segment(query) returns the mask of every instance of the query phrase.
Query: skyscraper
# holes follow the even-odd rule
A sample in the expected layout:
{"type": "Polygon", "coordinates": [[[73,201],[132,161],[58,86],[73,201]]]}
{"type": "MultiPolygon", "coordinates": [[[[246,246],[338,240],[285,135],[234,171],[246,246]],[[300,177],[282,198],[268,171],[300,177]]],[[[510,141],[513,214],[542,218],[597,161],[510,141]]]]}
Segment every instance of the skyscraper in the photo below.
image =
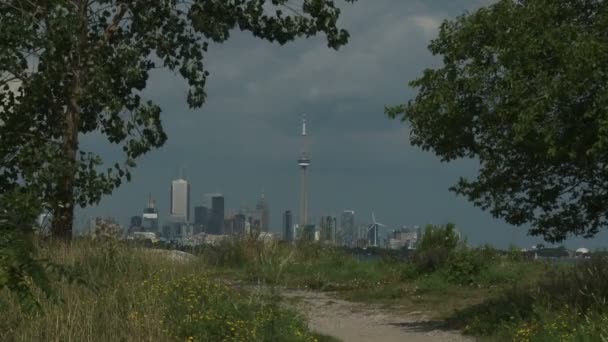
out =
{"type": "Polygon", "coordinates": [[[302,133],[301,148],[300,155],[298,159],[298,165],[301,171],[301,178],[300,201],[300,214],[299,220],[300,226],[305,227],[308,223],[308,196],[307,173],[308,168],[311,162],[309,150],[308,145],[308,141],[306,129],[306,121],[304,116],[302,122],[302,133]]]}
{"type": "Polygon", "coordinates": [[[138,228],[142,226],[142,216],[132,216],[130,220],[130,228],[138,228]]]}
{"type": "Polygon", "coordinates": [[[283,217],[283,239],[286,241],[290,242],[294,241],[293,221],[292,212],[288,210],[284,212],[283,217]]]}
{"type": "Polygon", "coordinates": [[[234,216],[234,230],[233,234],[237,235],[241,235],[245,234],[246,230],[246,216],[243,214],[238,214],[234,216]]]}
{"type": "Polygon", "coordinates": [[[197,225],[207,225],[210,217],[210,211],[208,207],[204,206],[196,206],[194,209],[194,224],[197,225]]]}
{"type": "Polygon", "coordinates": [[[190,218],[190,187],[189,183],[185,180],[182,179],[172,180],[171,191],[171,204],[170,213],[172,217],[179,218],[183,218],[184,222],[188,222],[190,218]]]}
{"type": "Polygon", "coordinates": [[[211,218],[209,226],[208,233],[213,234],[223,234],[224,216],[224,198],[222,194],[218,194],[211,197],[212,203],[211,218]]]}
{"type": "Polygon", "coordinates": [[[336,223],[337,221],[336,217],[330,216],[323,216],[321,219],[319,241],[329,243],[334,243],[335,238],[336,234],[336,223]]]}
{"type": "Polygon", "coordinates": [[[269,207],[267,201],[265,200],[265,196],[264,192],[262,192],[261,196],[256,206],[256,211],[260,221],[260,231],[267,232],[269,231],[269,217],[270,219],[269,212],[269,207]]]}
{"type": "Polygon", "coordinates": [[[340,244],[349,247],[353,247],[356,239],[357,239],[357,235],[355,231],[355,212],[352,210],[344,210],[341,216],[340,223],[340,244]]]}
{"type": "Polygon", "coordinates": [[[194,228],[195,234],[199,233],[203,231],[208,228],[211,213],[209,208],[205,206],[196,206],[194,209],[194,223],[195,227],[194,228]]]}
{"type": "Polygon", "coordinates": [[[141,230],[147,232],[153,232],[155,233],[159,231],[159,223],[158,212],[155,206],[155,203],[150,194],[147,207],[143,211],[141,222],[141,230]]]}

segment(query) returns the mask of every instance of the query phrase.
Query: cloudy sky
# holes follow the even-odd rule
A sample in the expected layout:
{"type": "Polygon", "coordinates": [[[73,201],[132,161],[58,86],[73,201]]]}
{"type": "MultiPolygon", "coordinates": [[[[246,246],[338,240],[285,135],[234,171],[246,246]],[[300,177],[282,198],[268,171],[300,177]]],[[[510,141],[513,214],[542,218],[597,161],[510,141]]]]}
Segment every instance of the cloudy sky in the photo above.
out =
{"type": "MultiPolygon", "coordinates": [[[[351,33],[351,43],[337,51],[327,49],[324,37],[302,40],[282,47],[255,39],[249,34],[235,32],[228,43],[211,46],[206,61],[211,74],[208,84],[208,101],[201,110],[190,111],[185,102],[186,84],[171,73],[160,71],[153,75],[146,95],[162,105],[164,123],[169,139],[164,147],[142,158],[133,174],[134,178],[97,206],[77,212],[77,225],[96,215],[113,216],[126,224],[130,216],[140,214],[150,192],[157,201],[161,214],[168,216],[170,180],[178,176],[179,168],[186,168],[186,178],[192,183],[192,205],[202,205],[205,192],[222,192],[226,198],[226,207],[237,209],[244,205],[254,206],[263,188],[270,205],[272,229],[279,232],[282,212],[287,209],[297,211],[299,184],[297,164],[299,127],[302,113],[306,113],[312,144],[309,197],[312,217],[329,214],[339,215],[343,209],[354,209],[359,223],[369,223],[372,211],[380,222],[393,226],[454,222],[472,243],[491,243],[503,248],[514,241],[520,245],[529,245],[540,240],[527,237],[524,228],[515,233],[513,227],[495,219],[447,190],[461,176],[475,176],[476,163],[464,161],[443,165],[434,155],[409,146],[407,124],[387,119],[383,112],[385,105],[404,103],[416,93],[406,85],[426,68],[438,65],[439,61],[428,52],[427,45],[436,34],[441,21],[488,4],[490,0],[360,0],[354,5],[344,4],[341,25],[351,33]]],[[[83,147],[98,152],[109,160],[117,159],[117,152],[104,141],[85,136],[83,147]]],[[[568,246],[608,246],[608,240],[605,235],[592,241],[570,240],[568,246]]]]}

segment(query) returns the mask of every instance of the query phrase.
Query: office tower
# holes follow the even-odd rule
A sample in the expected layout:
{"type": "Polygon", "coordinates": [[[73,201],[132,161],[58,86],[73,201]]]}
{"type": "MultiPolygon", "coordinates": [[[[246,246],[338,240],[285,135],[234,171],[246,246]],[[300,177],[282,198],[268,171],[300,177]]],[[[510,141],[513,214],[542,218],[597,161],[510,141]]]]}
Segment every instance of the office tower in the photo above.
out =
{"type": "Polygon", "coordinates": [[[246,230],[246,216],[243,214],[238,214],[234,216],[234,229],[233,234],[237,235],[241,235],[245,234],[246,230]]]}
{"type": "Polygon", "coordinates": [[[206,227],[209,223],[210,218],[211,216],[211,212],[209,208],[205,206],[196,206],[194,209],[194,224],[197,226],[204,226],[206,227]]]}
{"type": "Polygon", "coordinates": [[[259,220],[260,221],[259,226],[260,231],[267,232],[269,231],[269,224],[270,226],[269,219],[269,207],[267,202],[265,199],[265,195],[263,191],[261,195],[261,196],[256,206],[256,213],[259,220]]]}
{"type": "Polygon", "coordinates": [[[300,214],[299,220],[300,226],[305,227],[308,223],[308,188],[307,179],[308,167],[310,166],[311,160],[308,145],[308,141],[306,129],[306,121],[304,116],[302,120],[301,144],[301,148],[300,155],[298,159],[298,165],[301,171],[300,203],[300,214]]]}
{"type": "Polygon", "coordinates": [[[319,241],[329,243],[334,243],[335,236],[336,230],[336,223],[337,219],[332,216],[323,216],[321,219],[320,229],[319,236],[319,241]]]}
{"type": "Polygon", "coordinates": [[[171,205],[170,212],[171,216],[177,218],[181,217],[186,222],[188,222],[190,218],[190,187],[189,183],[185,180],[182,179],[172,180],[171,191],[171,205]]]}
{"type": "Polygon", "coordinates": [[[220,194],[216,194],[211,199],[212,203],[211,218],[208,233],[213,234],[223,234],[224,216],[224,197],[220,194]]]}
{"type": "Polygon", "coordinates": [[[286,241],[290,242],[294,241],[293,230],[293,222],[292,211],[288,210],[284,212],[283,217],[283,239],[286,241]]]}
{"type": "Polygon", "coordinates": [[[155,233],[159,231],[159,223],[158,212],[155,206],[155,203],[150,194],[148,202],[147,208],[144,208],[143,213],[141,219],[141,231],[148,232],[153,232],[155,233]]]}
{"type": "Polygon", "coordinates": [[[301,240],[308,241],[313,241],[315,240],[316,226],[313,224],[309,224],[311,225],[306,225],[301,228],[301,240]]]}
{"type": "Polygon", "coordinates": [[[353,247],[358,237],[355,231],[355,214],[353,210],[344,210],[341,216],[340,223],[340,244],[349,247],[353,247]]]}
{"type": "Polygon", "coordinates": [[[130,220],[130,228],[138,228],[142,226],[142,216],[132,216],[130,220]]]}

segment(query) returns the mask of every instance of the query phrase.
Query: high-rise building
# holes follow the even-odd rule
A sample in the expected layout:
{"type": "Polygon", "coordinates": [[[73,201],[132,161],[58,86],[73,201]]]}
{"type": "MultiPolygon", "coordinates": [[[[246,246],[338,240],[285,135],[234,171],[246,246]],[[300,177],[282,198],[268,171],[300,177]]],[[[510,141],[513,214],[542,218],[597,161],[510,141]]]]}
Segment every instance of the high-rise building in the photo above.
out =
{"type": "Polygon", "coordinates": [[[218,234],[218,235],[223,233],[224,219],[224,199],[223,195],[218,194],[211,197],[212,205],[211,216],[210,220],[209,229],[206,231],[210,234],[218,234]]]}
{"type": "Polygon", "coordinates": [[[256,206],[257,217],[258,217],[260,222],[259,224],[260,228],[259,226],[260,231],[267,232],[269,231],[269,224],[270,226],[269,219],[270,219],[269,208],[267,201],[266,201],[264,192],[262,192],[261,196],[256,206]]]}
{"type": "Polygon", "coordinates": [[[330,216],[322,216],[321,221],[319,235],[319,241],[327,243],[335,243],[336,233],[337,221],[336,217],[330,216]]]}
{"type": "Polygon", "coordinates": [[[358,237],[355,226],[355,212],[352,210],[344,210],[341,215],[340,223],[339,236],[339,244],[345,246],[349,247],[353,247],[358,237]]]}
{"type": "Polygon", "coordinates": [[[233,234],[237,235],[241,235],[245,234],[246,230],[246,216],[243,214],[236,214],[234,217],[234,229],[233,234]]]}
{"type": "Polygon", "coordinates": [[[309,224],[311,225],[306,225],[300,228],[301,229],[300,234],[300,239],[306,241],[313,241],[315,240],[316,226],[313,224],[309,224]]]}
{"type": "Polygon", "coordinates": [[[300,155],[297,162],[300,168],[301,172],[300,204],[299,223],[300,227],[306,227],[308,224],[308,188],[307,179],[308,167],[310,166],[311,160],[308,145],[308,140],[306,128],[306,122],[305,117],[302,120],[302,130],[301,134],[302,138],[301,143],[301,148],[300,155]]]}
{"type": "Polygon", "coordinates": [[[294,241],[294,237],[293,222],[292,211],[288,210],[284,212],[283,217],[283,239],[286,241],[290,242],[294,241]]]}
{"type": "Polygon", "coordinates": [[[143,213],[141,219],[140,231],[157,233],[159,230],[159,221],[158,212],[155,206],[155,203],[150,194],[148,202],[147,208],[144,208],[143,213]]]}
{"type": "Polygon", "coordinates": [[[197,225],[205,226],[207,225],[211,215],[210,216],[210,211],[208,207],[204,206],[196,206],[194,209],[194,224],[197,225]]]}
{"type": "Polygon", "coordinates": [[[130,220],[130,228],[134,228],[137,227],[137,228],[142,226],[142,216],[132,216],[130,220]]]}
{"type": "Polygon", "coordinates": [[[172,180],[171,191],[171,205],[170,212],[171,216],[176,217],[182,217],[187,223],[190,219],[190,185],[186,180],[182,179],[172,180]]]}

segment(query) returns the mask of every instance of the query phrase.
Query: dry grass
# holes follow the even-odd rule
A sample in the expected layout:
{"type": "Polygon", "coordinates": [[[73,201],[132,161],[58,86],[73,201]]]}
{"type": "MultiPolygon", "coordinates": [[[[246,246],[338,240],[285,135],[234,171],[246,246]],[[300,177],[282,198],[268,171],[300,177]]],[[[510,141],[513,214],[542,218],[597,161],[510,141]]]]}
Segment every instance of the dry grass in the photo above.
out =
{"type": "Polygon", "coordinates": [[[72,246],[56,245],[44,249],[43,254],[55,262],[71,266],[87,285],[70,284],[64,281],[56,281],[54,285],[61,303],[39,296],[42,309],[35,312],[23,312],[14,295],[5,290],[0,291],[0,341],[183,341],[268,341],[314,341],[315,337],[307,330],[305,322],[296,313],[280,308],[263,298],[234,290],[209,278],[204,264],[197,259],[185,263],[183,258],[176,259],[165,253],[156,253],[135,248],[127,248],[112,242],[97,244],[89,242],[76,242],[72,246]]]}

